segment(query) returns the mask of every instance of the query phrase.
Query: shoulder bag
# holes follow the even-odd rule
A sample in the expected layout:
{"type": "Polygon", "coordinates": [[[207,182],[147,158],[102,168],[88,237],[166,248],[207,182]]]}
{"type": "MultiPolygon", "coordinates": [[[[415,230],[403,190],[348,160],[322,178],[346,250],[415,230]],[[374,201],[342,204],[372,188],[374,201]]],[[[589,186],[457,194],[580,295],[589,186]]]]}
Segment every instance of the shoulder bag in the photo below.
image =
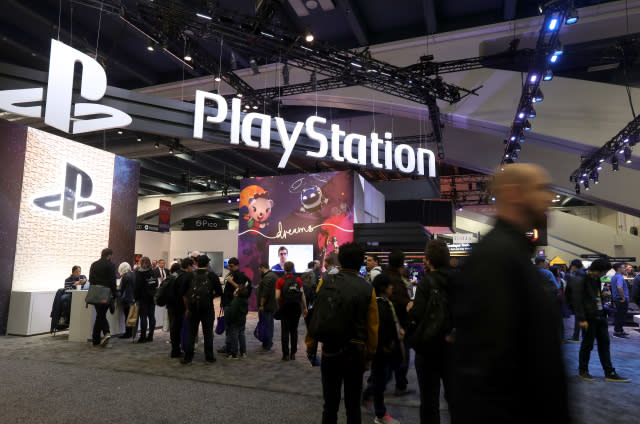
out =
{"type": "Polygon", "coordinates": [[[87,293],[85,301],[86,304],[97,305],[107,305],[111,303],[112,297],[111,289],[108,287],[99,285],[91,284],[87,293]]]}

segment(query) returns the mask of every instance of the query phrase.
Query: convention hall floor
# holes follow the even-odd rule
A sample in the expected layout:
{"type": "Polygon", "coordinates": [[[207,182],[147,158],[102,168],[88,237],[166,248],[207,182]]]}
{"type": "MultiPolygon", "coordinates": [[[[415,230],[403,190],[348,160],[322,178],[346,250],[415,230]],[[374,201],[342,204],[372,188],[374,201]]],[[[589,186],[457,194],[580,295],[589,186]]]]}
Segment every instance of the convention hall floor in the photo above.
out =
{"type": "MultiPolygon", "coordinates": [[[[219,353],[215,364],[205,364],[200,343],[192,366],[184,366],[169,357],[168,334],[158,331],[152,344],[132,344],[130,340],[114,339],[107,349],[92,349],[89,344],[68,342],[66,332],[29,337],[0,337],[0,407],[3,423],[68,423],[93,422],[177,423],[198,422],[231,423],[320,423],[322,400],[319,367],[311,367],[305,358],[302,337],[304,329],[301,322],[298,361],[282,362],[278,353],[257,355],[258,342],[252,334],[258,316],[250,312],[247,325],[248,359],[226,360],[219,353]]],[[[627,424],[640,422],[638,407],[640,376],[640,333],[633,329],[627,329],[631,334],[629,339],[612,339],[612,361],[620,375],[633,379],[631,384],[605,383],[595,348],[591,361],[591,373],[598,379],[594,382],[587,382],[577,378],[577,359],[579,344],[565,344],[565,355],[569,372],[576,422],[594,424],[606,423],[627,424]]],[[[387,403],[390,414],[403,423],[417,423],[419,405],[415,372],[412,365],[409,375],[411,393],[402,397],[388,396],[387,403]]],[[[363,409],[363,422],[373,422],[373,412],[363,409]]],[[[442,402],[442,422],[448,422],[446,403],[442,402]]],[[[221,346],[223,338],[216,335],[214,342],[216,349],[221,346]]],[[[279,352],[279,324],[276,324],[276,338],[279,352]]],[[[566,323],[568,334],[573,322],[571,318],[566,323]]]]}

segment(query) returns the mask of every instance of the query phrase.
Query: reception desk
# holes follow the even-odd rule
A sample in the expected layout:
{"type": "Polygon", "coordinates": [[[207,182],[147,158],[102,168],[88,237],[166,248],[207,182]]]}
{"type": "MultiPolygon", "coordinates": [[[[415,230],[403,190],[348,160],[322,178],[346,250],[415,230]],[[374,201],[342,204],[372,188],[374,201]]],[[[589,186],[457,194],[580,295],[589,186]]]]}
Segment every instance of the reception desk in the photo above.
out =
{"type": "MultiPolygon", "coordinates": [[[[85,342],[92,338],[93,324],[95,320],[95,309],[91,304],[87,309],[85,301],[87,293],[86,290],[69,290],[72,294],[71,310],[69,330],[69,341],[85,342]]],[[[124,333],[126,321],[120,306],[117,301],[114,313],[107,312],[107,320],[109,324],[111,335],[116,335],[124,333]]],[[[162,327],[164,320],[165,312],[165,308],[156,306],[156,327],[162,327]]]]}

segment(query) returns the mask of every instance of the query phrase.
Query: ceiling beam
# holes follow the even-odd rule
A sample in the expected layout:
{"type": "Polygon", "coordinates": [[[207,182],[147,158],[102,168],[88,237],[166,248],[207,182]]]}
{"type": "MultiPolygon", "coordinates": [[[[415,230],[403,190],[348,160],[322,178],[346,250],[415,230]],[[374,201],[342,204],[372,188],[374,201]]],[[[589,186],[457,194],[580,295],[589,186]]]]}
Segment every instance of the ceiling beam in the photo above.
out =
{"type": "Polygon", "coordinates": [[[181,193],[186,192],[180,188],[176,186],[159,181],[151,177],[143,176],[145,175],[140,175],[140,184],[149,186],[159,188],[166,192],[181,193]]]}
{"type": "Polygon", "coordinates": [[[426,31],[427,34],[433,34],[437,32],[437,19],[435,9],[435,0],[423,0],[423,6],[426,31]]]}
{"type": "Polygon", "coordinates": [[[514,20],[516,16],[517,8],[517,0],[504,0],[504,20],[507,21],[514,20]]]}
{"type": "Polygon", "coordinates": [[[367,46],[370,44],[368,36],[368,32],[361,13],[352,0],[336,0],[338,8],[343,11],[345,15],[353,33],[358,41],[360,46],[367,46]]]}

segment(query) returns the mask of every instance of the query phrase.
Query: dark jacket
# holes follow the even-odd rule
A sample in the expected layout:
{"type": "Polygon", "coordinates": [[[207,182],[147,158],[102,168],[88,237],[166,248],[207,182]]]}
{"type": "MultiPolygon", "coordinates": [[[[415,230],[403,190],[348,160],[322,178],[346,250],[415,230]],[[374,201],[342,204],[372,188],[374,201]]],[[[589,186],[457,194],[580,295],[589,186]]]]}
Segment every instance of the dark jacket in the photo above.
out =
{"type": "Polygon", "coordinates": [[[584,270],[580,269],[575,271],[575,273],[569,274],[566,279],[566,288],[564,292],[564,298],[567,305],[572,311],[574,310],[573,301],[574,294],[575,288],[575,283],[579,281],[586,275],[584,270]]]}
{"type": "Polygon", "coordinates": [[[399,270],[393,269],[386,269],[382,272],[388,275],[393,283],[393,291],[390,299],[394,305],[400,324],[403,328],[407,328],[408,324],[408,320],[406,307],[410,300],[408,292],[408,288],[399,270]]]}
{"type": "Polygon", "coordinates": [[[460,284],[455,286],[454,326],[456,330],[454,362],[456,392],[453,399],[452,420],[460,424],[484,422],[499,423],[570,423],[568,385],[564,365],[560,330],[561,318],[555,303],[545,294],[540,274],[531,261],[535,248],[524,235],[524,231],[498,218],[494,228],[475,246],[463,272],[460,284]]]}
{"type": "Polygon", "coordinates": [[[207,303],[211,304],[211,308],[213,309],[213,299],[222,295],[222,288],[219,277],[215,273],[211,272],[206,269],[198,269],[193,272],[185,291],[184,297],[187,297],[187,302],[189,302],[190,289],[195,279],[199,275],[207,273],[207,277],[209,285],[209,289],[210,301],[207,303]]]}
{"type": "MultiPolygon", "coordinates": [[[[247,276],[241,271],[238,270],[233,273],[230,273],[233,277],[235,283],[248,288],[248,298],[251,294],[251,288],[252,290],[251,282],[247,276]]],[[[232,284],[226,283],[224,288],[224,292],[222,296],[221,302],[221,306],[225,307],[229,305],[233,299],[233,295],[235,288],[232,284]]]]}
{"type": "Polygon", "coordinates": [[[603,307],[600,311],[597,308],[597,299],[600,297],[601,306],[605,304],[602,298],[600,279],[595,278],[587,273],[581,278],[575,281],[574,280],[573,297],[574,300],[573,305],[576,318],[579,321],[587,321],[604,316],[604,311],[603,307]]]}
{"type": "Polygon", "coordinates": [[[98,285],[111,288],[113,298],[117,298],[116,277],[116,267],[109,259],[102,258],[90,265],[89,279],[90,285],[98,285]]]}
{"type": "Polygon", "coordinates": [[[150,269],[145,270],[139,269],[136,271],[135,296],[136,302],[141,302],[147,304],[153,304],[156,290],[159,284],[156,276],[154,270],[150,269]]]}
{"type": "Polygon", "coordinates": [[[192,272],[187,272],[181,269],[177,271],[178,276],[175,281],[174,286],[175,291],[169,298],[167,303],[167,307],[171,310],[177,313],[182,315],[185,311],[185,307],[183,298],[187,291],[190,286],[194,273],[192,272]]]}
{"type": "Polygon", "coordinates": [[[245,297],[234,296],[233,300],[225,312],[225,319],[229,326],[237,327],[241,327],[245,326],[246,322],[246,316],[248,312],[248,299],[245,297]]]}
{"type": "Polygon", "coordinates": [[[264,312],[274,312],[278,307],[275,297],[275,292],[276,282],[278,277],[275,273],[270,270],[269,269],[266,273],[262,274],[262,278],[260,283],[258,287],[258,307],[262,301],[261,299],[264,298],[264,312]]]}
{"type": "Polygon", "coordinates": [[[391,307],[392,303],[387,299],[378,296],[377,301],[379,319],[378,342],[376,353],[376,358],[379,359],[389,358],[394,352],[398,346],[398,336],[393,314],[391,307]]]}
{"type": "Polygon", "coordinates": [[[129,271],[122,276],[120,283],[121,302],[125,304],[132,304],[135,297],[135,275],[133,271],[129,271]]]}

